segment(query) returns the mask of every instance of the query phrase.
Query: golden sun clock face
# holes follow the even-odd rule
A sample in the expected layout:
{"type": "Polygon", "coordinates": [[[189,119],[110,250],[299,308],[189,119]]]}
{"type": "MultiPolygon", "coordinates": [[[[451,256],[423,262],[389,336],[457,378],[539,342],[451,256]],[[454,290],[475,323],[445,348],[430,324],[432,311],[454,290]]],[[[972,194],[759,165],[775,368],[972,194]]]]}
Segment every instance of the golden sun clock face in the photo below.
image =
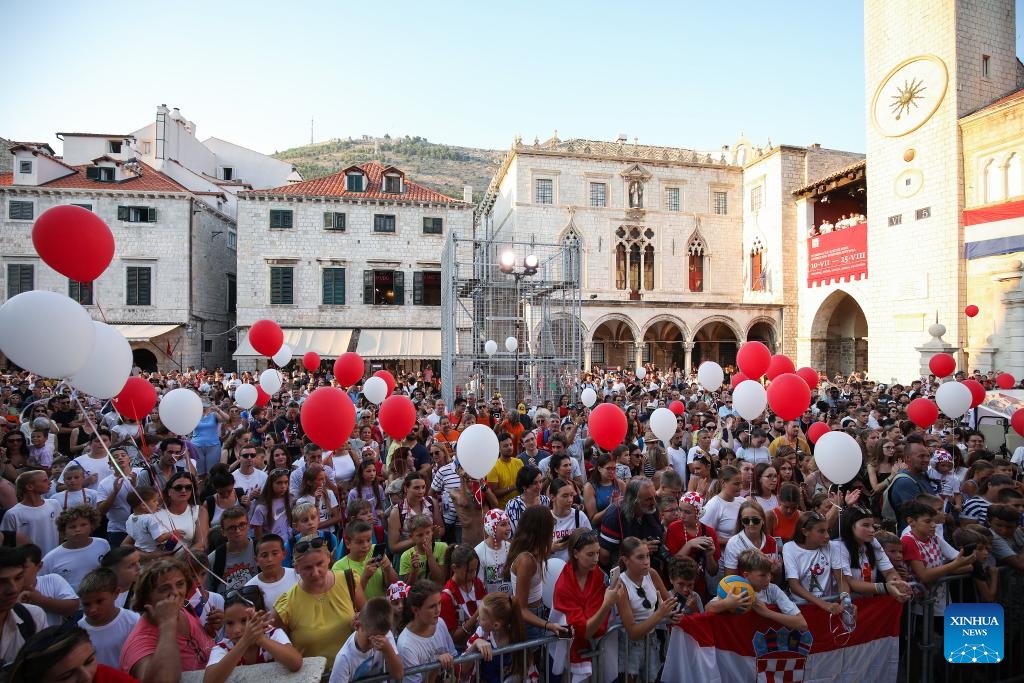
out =
{"type": "Polygon", "coordinates": [[[945,65],[937,56],[923,55],[908,59],[897,66],[884,78],[876,91],[871,108],[871,116],[876,129],[886,137],[899,137],[914,131],[926,123],[942,102],[948,83],[948,73],[945,65]]]}

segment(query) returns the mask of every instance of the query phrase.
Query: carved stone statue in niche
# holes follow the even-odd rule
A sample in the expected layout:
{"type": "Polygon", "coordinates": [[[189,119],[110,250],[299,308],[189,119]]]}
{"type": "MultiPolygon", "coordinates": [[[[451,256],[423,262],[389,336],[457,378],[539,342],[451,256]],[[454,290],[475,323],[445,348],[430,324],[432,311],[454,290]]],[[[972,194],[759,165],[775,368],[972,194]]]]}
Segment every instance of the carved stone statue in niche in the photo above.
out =
{"type": "Polygon", "coordinates": [[[643,183],[639,180],[631,180],[629,184],[629,208],[643,208],[643,183]]]}

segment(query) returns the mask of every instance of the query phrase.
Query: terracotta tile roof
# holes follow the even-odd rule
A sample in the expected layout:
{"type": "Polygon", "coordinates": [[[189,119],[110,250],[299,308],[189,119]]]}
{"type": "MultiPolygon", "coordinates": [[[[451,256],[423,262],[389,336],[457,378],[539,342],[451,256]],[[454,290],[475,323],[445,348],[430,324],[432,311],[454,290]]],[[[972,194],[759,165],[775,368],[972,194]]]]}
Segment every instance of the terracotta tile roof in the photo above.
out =
{"type": "Polygon", "coordinates": [[[240,197],[273,195],[281,196],[332,197],[358,199],[376,199],[392,201],[400,201],[463,204],[463,202],[408,180],[403,180],[404,192],[400,194],[383,192],[383,172],[387,169],[378,162],[369,162],[326,176],[275,188],[241,192],[240,197]],[[366,173],[369,182],[365,192],[351,192],[346,190],[346,171],[356,167],[366,173]]]}
{"type": "Polygon", "coordinates": [[[791,193],[795,196],[814,190],[818,185],[827,184],[851,173],[855,174],[860,172],[866,173],[866,159],[861,159],[836,170],[794,191],[791,193]]]}
{"type": "Polygon", "coordinates": [[[13,181],[13,172],[8,172],[6,173],[0,173],[0,186],[7,186],[12,185],[13,181]]]}
{"type": "Polygon", "coordinates": [[[75,172],[65,176],[46,183],[41,187],[70,189],[118,190],[131,191],[166,192],[188,192],[188,190],[169,177],[157,171],[139,160],[139,164],[143,172],[141,176],[127,179],[120,182],[104,182],[90,179],[86,177],[86,169],[94,166],[90,164],[75,166],[68,166],[75,172]]]}
{"type": "Polygon", "coordinates": [[[996,109],[1020,99],[1024,99],[1024,88],[1021,88],[977,109],[961,118],[961,119],[972,118],[977,114],[985,113],[989,110],[996,109]]]}

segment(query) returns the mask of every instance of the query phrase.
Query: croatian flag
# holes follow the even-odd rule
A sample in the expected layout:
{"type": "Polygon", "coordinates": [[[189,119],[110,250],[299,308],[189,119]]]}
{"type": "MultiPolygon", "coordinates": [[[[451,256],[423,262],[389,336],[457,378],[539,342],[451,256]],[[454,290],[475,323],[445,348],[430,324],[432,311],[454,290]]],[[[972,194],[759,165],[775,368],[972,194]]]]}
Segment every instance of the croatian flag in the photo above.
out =
{"type": "Polygon", "coordinates": [[[768,683],[847,681],[852,682],[873,681],[879,683],[896,680],[899,654],[898,645],[902,604],[887,596],[857,600],[857,628],[850,634],[844,633],[840,616],[833,617],[831,627],[828,614],[815,606],[800,606],[808,625],[808,631],[791,631],[772,621],[751,613],[736,615],[703,613],[684,619],[680,628],[672,628],[665,665],[661,679],[665,683],[720,683],[749,682],[768,683]]]}

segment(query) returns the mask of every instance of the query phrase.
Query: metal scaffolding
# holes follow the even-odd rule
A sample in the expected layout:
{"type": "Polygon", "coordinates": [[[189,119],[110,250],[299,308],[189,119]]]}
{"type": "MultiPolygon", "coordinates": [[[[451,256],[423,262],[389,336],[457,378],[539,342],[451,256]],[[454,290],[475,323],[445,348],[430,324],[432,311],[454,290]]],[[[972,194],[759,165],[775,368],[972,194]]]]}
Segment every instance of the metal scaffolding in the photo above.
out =
{"type": "Polygon", "coordinates": [[[452,231],[446,241],[442,262],[442,378],[444,398],[450,406],[455,397],[472,390],[480,398],[499,392],[507,405],[514,405],[530,395],[536,403],[568,392],[577,380],[583,357],[583,332],[581,323],[580,250],[578,243],[556,244],[493,239],[461,239],[452,231]],[[514,273],[502,272],[500,258],[509,252],[516,256],[514,273]],[[529,274],[522,266],[529,255],[537,257],[536,274],[529,274]],[[497,352],[489,357],[484,348],[489,339],[497,343],[497,352]],[[506,349],[506,340],[511,337],[517,341],[515,352],[506,349]]]}

